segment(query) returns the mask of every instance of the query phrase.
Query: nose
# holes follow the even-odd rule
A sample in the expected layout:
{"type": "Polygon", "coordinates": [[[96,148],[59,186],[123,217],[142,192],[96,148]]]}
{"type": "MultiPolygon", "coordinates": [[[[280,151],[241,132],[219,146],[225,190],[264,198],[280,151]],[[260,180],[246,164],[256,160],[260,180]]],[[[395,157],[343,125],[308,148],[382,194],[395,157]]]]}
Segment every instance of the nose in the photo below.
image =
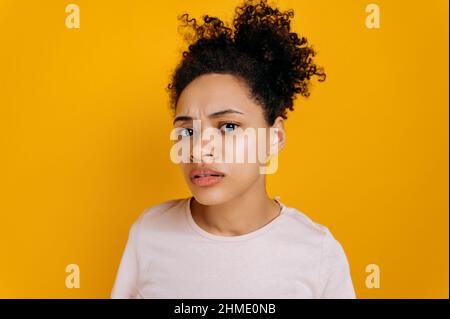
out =
{"type": "Polygon", "coordinates": [[[193,139],[193,148],[191,151],[190,158],[191,162],[210,162],[214,160],[216,147],[215,146],[215,137],[212,142],[209,139],[203,140],[201,136],[197,136],[197,137],[193,139]]]}

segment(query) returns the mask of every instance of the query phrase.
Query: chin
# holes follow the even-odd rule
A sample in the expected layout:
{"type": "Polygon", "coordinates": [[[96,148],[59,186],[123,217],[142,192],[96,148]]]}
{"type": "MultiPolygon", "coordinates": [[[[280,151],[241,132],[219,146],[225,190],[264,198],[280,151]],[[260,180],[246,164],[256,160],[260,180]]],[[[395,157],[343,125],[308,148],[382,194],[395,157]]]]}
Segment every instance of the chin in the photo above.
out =
{"type": "Polygon", "coordinates": [[[218,189],[208,188],[206,187],[204,188],[195,187],[190,189],[196,201],[203,205],[210,206],[222,204],[227,202],[233,198],[234,194],[226,190],[217,188],[218,189]]]}

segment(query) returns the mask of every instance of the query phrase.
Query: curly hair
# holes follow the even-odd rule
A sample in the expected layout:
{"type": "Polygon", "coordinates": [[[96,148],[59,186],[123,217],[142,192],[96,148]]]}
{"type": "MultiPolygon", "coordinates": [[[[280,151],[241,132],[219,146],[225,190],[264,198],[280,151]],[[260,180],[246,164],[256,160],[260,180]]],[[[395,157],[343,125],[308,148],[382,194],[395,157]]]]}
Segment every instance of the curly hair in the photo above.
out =
{"type": "Polygon", "coordinates": [[[190,19],[187,12],[177,18],[184,23],[181,27],[186,27],[194,33],[184,33],[184,39],[189,42],[188,50],[183,52],[181,62],[177,65],[167,88],[170,96],[170,106],[175,111],[179,96],[187,85],[197,77],[204,74],[213,73],[230,74],[244,80],[251,93],[251,97],[263,107],[265,119],[271,126],[279,115],[287,120],[287,110],[292,110],[296,92],[307,98],[310,94],[309,88],[311,76],[317,76],[320,83],[327,78],[322,67],[318,67],[314,62],[312,57],[316,55],[316,51],[309,45],[306,37],[299,37],[296,32],[291,32],[290,20],[295,15],[292,9],[283,12],[268,5],[266,0],[262,0],[255,5],[252,0],[245,0],[242,6],[236,8],[232,28],[218,18],[207,15],[203,15],[204,24],[198,24],[195,18],[190,19]]]}

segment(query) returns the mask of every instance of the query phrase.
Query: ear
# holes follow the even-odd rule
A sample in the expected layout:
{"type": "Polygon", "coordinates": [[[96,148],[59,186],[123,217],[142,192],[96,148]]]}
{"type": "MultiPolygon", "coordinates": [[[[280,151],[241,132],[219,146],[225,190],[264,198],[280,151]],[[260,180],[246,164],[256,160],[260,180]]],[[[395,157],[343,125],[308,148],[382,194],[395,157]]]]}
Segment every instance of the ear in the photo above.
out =
{"type": "Polygon", "coordinates": [[[286,141],[286,134],[284,126],[284,121],[283,117],[279,116],[275,119],[275,120],[273,125],[271,126],[270,130],[274,132],[276,134],[270,134],[270,152],[271,156],[275,155],[283,148],[284,148],[286,141]]]}

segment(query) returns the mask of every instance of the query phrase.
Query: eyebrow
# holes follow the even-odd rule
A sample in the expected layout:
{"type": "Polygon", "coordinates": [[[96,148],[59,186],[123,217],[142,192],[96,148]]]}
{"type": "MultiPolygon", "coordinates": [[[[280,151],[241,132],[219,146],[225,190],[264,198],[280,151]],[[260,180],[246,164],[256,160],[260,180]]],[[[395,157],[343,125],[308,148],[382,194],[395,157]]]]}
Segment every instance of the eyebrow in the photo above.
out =
{"type": "MultiPolygon", "coordinates": [[[[245,114],[235,109],[226,109],[224,110],[218,111],[210,114],[209,113],[208,118],[215,118],[228,114],[245,114]]],[[[194,119],[190,116],[186,115],[181,115],[174,118],[173,124],[174,124],[178,121],[187,121],[192,120],[194,119]]]]}

